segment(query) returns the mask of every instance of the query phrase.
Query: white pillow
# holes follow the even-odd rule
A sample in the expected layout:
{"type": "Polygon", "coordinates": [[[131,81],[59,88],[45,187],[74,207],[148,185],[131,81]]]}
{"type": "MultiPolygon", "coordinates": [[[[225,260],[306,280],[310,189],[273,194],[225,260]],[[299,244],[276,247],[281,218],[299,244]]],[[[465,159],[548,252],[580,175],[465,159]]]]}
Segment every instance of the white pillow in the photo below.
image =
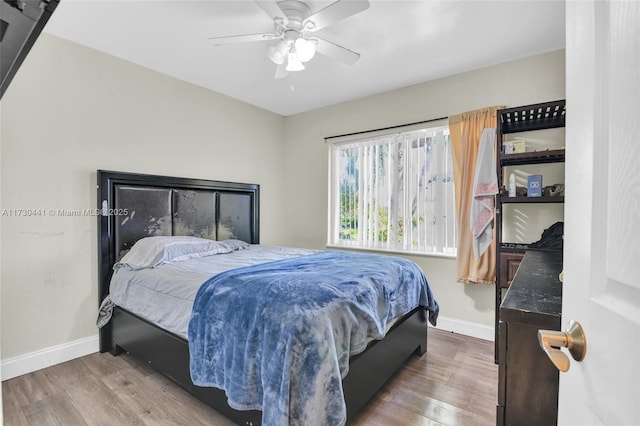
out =
{"type": "Polygon", "coordinates": [[[126,266],[130,269],[134,269],[152,268],[164,263],[224,253],[228,253],[233,251],[230,247],[220,242],[196,237],[186,236],[157,236],[143,238],[135,243],[131,250],[113,267],[126,266]]]}
{"type": "Polygon", "coordinates": [[[219,242],[221,243],[228,247],[233,251],[239,250],[246,249],[250,248],[250,244],[244,241],[236,239],[227,239],[219,242]]]}

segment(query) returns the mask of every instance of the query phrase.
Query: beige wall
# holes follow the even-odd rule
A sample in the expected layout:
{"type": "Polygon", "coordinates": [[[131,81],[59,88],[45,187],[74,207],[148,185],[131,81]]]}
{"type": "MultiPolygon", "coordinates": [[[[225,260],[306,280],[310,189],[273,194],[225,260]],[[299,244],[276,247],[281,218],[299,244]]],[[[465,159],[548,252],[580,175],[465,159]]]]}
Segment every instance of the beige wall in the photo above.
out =
{"type": "MultiPolygon", "coordinates": [[[[287,205],[292,206],[287,217],[288,243],[296,246],[324,248],[326,243],[327,217],[328,149],[323,137],[441,117],[493,105],[514,106],[565,98],[564,49],[546,54],[465,73],[401,89],[292,116],[285,118],[285,159],[287,183],[287,205]]],[[[411,256],[425,271],[444,316],[494,326],[494,287],[485,285],[463,285],[455,281],[455,259],[411,256]]]]}
{"type": "MultiPolygon", "coordinates": [[[[42,34],[1,101],[1,195],[3,208],[71,209],[94,208],[96,204],[96,169],[102,169],[256,183],[261,184],[262,242],[283,244],[284,161],[282,157],[283,117],[52,36],[42,34]]],[[[97,222],[95,217],[2,217],[1,330],[2,360],[97,334],[95,323],[97,311],[97,222]]]]}

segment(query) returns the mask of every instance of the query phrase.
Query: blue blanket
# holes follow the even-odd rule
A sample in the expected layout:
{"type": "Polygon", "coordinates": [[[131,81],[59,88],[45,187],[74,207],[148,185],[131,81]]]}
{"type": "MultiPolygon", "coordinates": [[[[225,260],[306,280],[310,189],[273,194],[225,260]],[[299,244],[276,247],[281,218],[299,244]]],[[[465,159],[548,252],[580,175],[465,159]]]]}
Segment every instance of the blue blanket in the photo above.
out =
{"type": "Polygon", "coordinates": [[[384,337],[387,323],[421,305],[429,310],[429,321],[435,325],[439,307],[432,295],[424,275],[416,264],[405,259],[387,256],[333,251],[322,251],[314,254],[230,270],[214,276],[202,285],[196,297],[188,332],[191,378],[196,385],[217,387],[225,390],[230,407],[241,410],[255,409],[263,411],[263,425],[343,425],[347,419],[341,380],[347,374],[349,356],[364,351],[370,338],[379,339],[384,337]]]}

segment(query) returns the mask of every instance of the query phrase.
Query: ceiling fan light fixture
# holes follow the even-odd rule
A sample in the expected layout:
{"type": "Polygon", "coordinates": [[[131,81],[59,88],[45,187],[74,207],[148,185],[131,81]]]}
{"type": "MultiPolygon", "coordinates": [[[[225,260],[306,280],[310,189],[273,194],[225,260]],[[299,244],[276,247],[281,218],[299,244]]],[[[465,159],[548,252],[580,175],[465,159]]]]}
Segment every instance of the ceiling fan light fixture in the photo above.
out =
{"type": "Polygon", "coordinates": [[[300,71],[306,69],[304,63],[311,61],[318,50],[322,55],[332,57],[348,65],[353,65],[360,58],[359,54],[315,35],[315,31],[319,30],[363,11],[369,8],[369,0],[332,0],[329,5],[315,11],[306,3],[321,3],[302,0],[254,0],[272,20],[273,31],[264,33],[211,37],[208,39],[216,46],[239,43],[264,41],[271,42],[265,47],[267,57],[277,66],[274,78],[282,78],[290,72],[300,71]]]}
{"type": "Polygon", "coordinates": [[[297,55],[298,59],[302,62],[306,62],[312,59],[316,52],[316,47],[314,42],[310,40],[301,37],[295,40],[294,45],[297,55]]]}
{"type": "Polygon", "coordinates": [[[292,48],[288,55],[288,61],[285,69],[290,72],[300,71],[305,69],[305,68],[303,64],[300,60],[295,50],[293,49],[292,48]]]}
{"type": "Polygon", "coordinates": [[[268,51],[267,49],[267,54],[270,60],[275,64],[280,65],[284,63],[287,55],[288,48],[288,44],[284,40],[280,40],[279,42],[274,45],[269,46],[268,51]]]}

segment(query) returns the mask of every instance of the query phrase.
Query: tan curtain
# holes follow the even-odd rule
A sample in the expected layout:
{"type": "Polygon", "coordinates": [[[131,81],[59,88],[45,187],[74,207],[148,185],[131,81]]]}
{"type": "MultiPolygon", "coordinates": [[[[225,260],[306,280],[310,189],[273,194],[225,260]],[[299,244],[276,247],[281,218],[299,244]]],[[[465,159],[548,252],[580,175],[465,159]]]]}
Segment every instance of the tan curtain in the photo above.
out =
{"type": "Polygon", "coordinates": [[[474,256],[472,243],[473,237],[470,227],[470,218],[474,181],[476,161],[481,138],[484,128],[496,128],[496,112],[503,106],[497,106],[464,113],[449,117],[450,136],[453,160],[454,179],[456,204],[456,220],[458,232],[457,261],[458,261],[457,280],[464,283],[482,283],[491,284],[495,283],[495,268],[496,264],[495,251],[495,226],[494,228],[493,241],[489,247],[477,261],[474,256]]]}

